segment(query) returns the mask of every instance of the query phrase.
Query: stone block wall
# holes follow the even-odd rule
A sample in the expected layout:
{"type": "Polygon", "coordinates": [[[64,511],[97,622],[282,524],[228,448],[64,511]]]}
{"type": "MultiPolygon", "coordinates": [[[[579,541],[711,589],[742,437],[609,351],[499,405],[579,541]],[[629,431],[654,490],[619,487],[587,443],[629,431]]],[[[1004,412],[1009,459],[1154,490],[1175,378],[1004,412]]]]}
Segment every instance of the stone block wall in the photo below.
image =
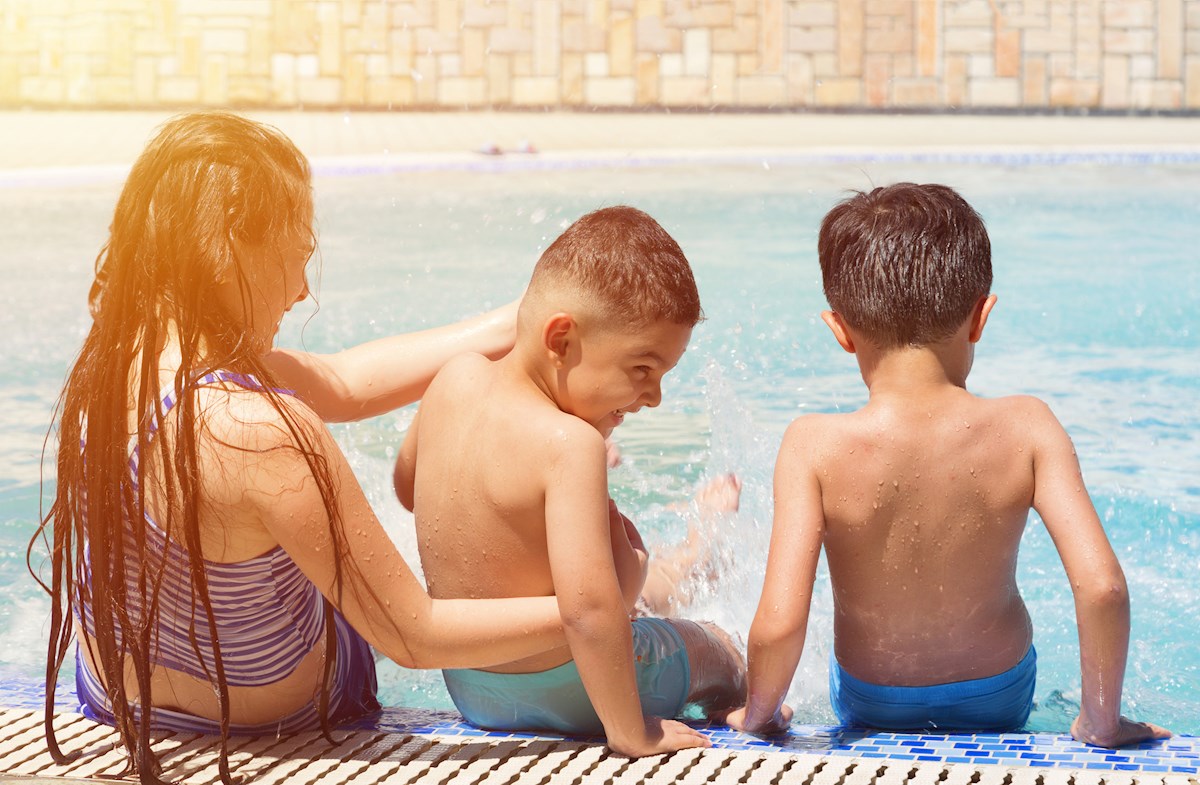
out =
{"type": "Polygon", "coordinates": [[[732,108],[1075,109],[1183,111],[1200,109],[1200,0],[0,0],[0,107],[195,107],[199,106],[343,108],[608,107],[732,108]]]}

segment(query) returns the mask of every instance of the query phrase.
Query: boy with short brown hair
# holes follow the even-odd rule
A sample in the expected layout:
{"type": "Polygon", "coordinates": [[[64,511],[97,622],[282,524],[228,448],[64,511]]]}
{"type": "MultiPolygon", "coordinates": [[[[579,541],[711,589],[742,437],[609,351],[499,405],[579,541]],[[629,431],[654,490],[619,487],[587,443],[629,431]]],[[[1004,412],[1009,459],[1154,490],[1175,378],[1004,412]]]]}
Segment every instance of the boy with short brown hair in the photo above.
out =
{"type": "Polygon", "coordinates": [[[717,716],[742,699],[744,665],[727,636],[715,627],[671,619],[629,617],[647,574],[646,554],[635,528],[614,506],[608,496],[605,437],[629,414],[661,402],[661,378],[677,364],[702,313],[690,266],[676,242],[647,214],[625,206],[591,212],[573,224],[542,254],[520,306],[514,350],[497,361],[470,354],[450,361],[429,386],[396,463],[396,488],[402,502],[414,512],[422,564],[432,597],[557,596],[570,646],[486,670],[448,670],[443,673],[453,701],[468,721],[489,728],[589,735],[604,732],[612,749],[634,756],[708,744],[704,735],[672,719],[690,702],[717,716]]]}
{"type": "Polygon", "coordinates": [[[1163,729],[1125,719],[1119,713],[1129,634],[1129,601],[1125,579],[1086,490],[1070,439],[1047,406],[1031,396],[979,399],[965,389],[975,350],[993,306],[990,243],[982,219],[959,194],[946,186],[903,183],[858,194],[832,209],[821,225],[818,248],[826,296],[832,309],[821,314],[840,346],[856,355],[870,400],[853,413],[806,415],[794,421],[784,436],[775,470],[775,514],[764,587],[749,639],[748,703],[729,716],[730,725],[753,732],[781,730],[792,714],[782,702],[802,652],[818,556],[825,547],[834,596],[834,656],[830,664],[830,698],[844,724],[890,729],[1007,730],[1023,727],[1032,705],[1036,666],[1031,623],[1016,583],[1017,550],[1031,507],[1041,516],[1060,554],[1074,593],[1081,652],[1083,705],[1070,731],[1079,741],[1113,747],[1170,735],[1163,729]]]}

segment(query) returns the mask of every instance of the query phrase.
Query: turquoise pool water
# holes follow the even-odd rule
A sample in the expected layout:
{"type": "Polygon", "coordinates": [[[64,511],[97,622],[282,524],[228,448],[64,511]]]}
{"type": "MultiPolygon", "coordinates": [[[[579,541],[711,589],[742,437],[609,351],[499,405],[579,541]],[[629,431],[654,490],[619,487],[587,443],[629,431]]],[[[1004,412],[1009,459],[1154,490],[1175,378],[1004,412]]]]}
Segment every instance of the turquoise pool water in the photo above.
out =
{"type": "MultiPolygon", "coordinates": [[[[986,218],[992,237],[999,303],[978,354],[970,386],[983,396],[1030,392],[1049,402],[1075,440],[1091,493],[1128,574],[1134,605],[1133,641],[1125,693],[1125,713],[1188,733],[1200,733],[1200,653],[1193,620],[1200,614],[1200,315],[1200,164],[1065,158],[1047,163],[1000,158],[966,161],[768,161],[635,168],[322,175],[316,184],[323,255],[317,309],[296,308],[285,323],[280,343],[325,351],[374,337],[459,318],[518,295],[540,250],[573,218],[602,204],[631,203],[654,214],[678,239],[694,265],[708,319],[696,330],[690,350],[668,381],[663,407],[629,419],[617,434],[626,460],[612,475],[613,493],[655,543],[683,535],[684,522],[669,508],[712,472],[737,470],[746,484],[737,520],[713,535],[723,574],[692,611],[745,634],[757,600],[770,520],[770,474],[778,441],[789,419],[802,412],[853,408],[866,399],[853,359],[837,348],[816,316],[823,307],[814,240],[820,217],[846,190],[901,180],[944,182],[959,188],[986,218]]],[[[10,231],[0,263],[0,368],[0,705],[30,706],[40,696],[47,606],[24,569],[25,548],[38,513],[39,457],[54,398],[87,326],[85,295],[120,183],[83,181],[48,187],[0,188],[0,206],[10,231]]],[[[1034,516],[1025,536],[1019,568],[1021,588],[1033,614],[1040,667],[1034,730],[1065,730],[1079,698],[1078,653],[1069,588],[1050,540],[1034,516]]],[[[379,514],[412,563],[417,563],[408,519],[390,493],[391,461],[412,410],[334,429],[379,514]]],[[[823,574],[806,650],[791,696],[801,723],[832,722],[824,681],[831,638],[831,597],[823,574]]],[[[410,673],[383,663],[380,674],[386,703],[449,708],[437,673],[410,673]]]]}

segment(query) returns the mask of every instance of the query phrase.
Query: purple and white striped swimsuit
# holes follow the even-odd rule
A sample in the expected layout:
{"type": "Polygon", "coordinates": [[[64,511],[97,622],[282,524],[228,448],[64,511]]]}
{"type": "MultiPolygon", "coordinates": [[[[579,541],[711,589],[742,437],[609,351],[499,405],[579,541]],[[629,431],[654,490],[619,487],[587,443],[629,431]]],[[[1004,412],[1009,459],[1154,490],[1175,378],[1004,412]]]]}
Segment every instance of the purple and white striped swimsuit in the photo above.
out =
{"type": "MultiPolygon", "coordinates": [[[[326,612],[321,594],[280,546],[261,555],[236,563],[203,562],[227,681],[231,687],[268,685],[288,676],[322,639],[326,612]]],[[[175,539],[168,540],[164,531],[146,514],[144,565],[130,564],[126,574],[128,598],[141,598],[136,584],[139,572],[149,576],[162,573],[158,615],[151,657],[153,663],[206,681],[215,676],[215,662],[205,610],[193,593],[190,568],[191,556],[175,539]]],[[[329,717],[333,723],[378,709],[374,660],[369,646],[334,609],[337,637],[336,665],[331,683],[329,717]]],[[[85,715],[112,725],[112,711],[102,686],[77,652],[77,689],[85,715]]],[[[244,735],[289,732],[320,727],[316,701],[271,724],[231,726],[231,732],[244,735]]],[[[151,719],[156,730],[219,733],[219,723],[178,711],[155,708],[151,719]]],[[[265,389],[254,377],[217,370],[200,378],[200,384],[232,383],[251,390],[265,389]]],[[[95,636],[91,605],[79,602],[75,609],[88,636],[95,636]]],[[[132,526],[125,528],[126,553],[137,554],[132,526]]],[[[130,475],[136,485],[138,457],[136,446],[130,449],[130,475]]],[[[164,413],[175,405],[173,390],[162,396],[164,413]]],[[[128,607],[131,624],[138,626],[142,609],[128,607]]]]}

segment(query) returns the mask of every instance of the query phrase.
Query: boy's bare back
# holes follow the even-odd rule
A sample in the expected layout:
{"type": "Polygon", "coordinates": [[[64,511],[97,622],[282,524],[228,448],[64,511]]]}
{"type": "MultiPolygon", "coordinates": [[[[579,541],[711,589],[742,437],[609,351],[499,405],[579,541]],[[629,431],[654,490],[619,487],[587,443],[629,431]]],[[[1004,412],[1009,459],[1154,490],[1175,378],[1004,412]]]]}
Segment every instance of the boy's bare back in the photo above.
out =
{"type": "Polygon", "coordinates": [[[824,292],[832,309],[821,314],[838,344],[856,358],[870,401],[855,413],[805,416],[791,424],[776,463],[774,524],[763,592],[750,633],[748,703],[728,717],[731,725],[753,731],[780,728],[791,716],[782,701],[802,652],[819,552],[827,553],[834,598],[835,662],[831,662],[830,701],[842,721],[882,728],[1018,729],[1026,722],[1033,704],[1036,668],[1030,620],[1016,584],[1017,551],[1030,509],[1036,510],[1054,542],[1074,594],[1081,653],[1082,702],[1071,733],[1088,743],[1119,745],[1168,734],[1162,728],[1126,720],[1119,712],[1129,633],[1129,598],[1123,574],[1085,487],[1071,441],[1047,406],[1030,397],[981,400],[965,388],[978,344],[994,305],[990,241],[981,218],[961,196],[946,186],[902,183],[853,196],[833,208],[822,221],[818,245],[824,292]]]}
{"type": "Polygon", "coordinates": [[[986,677],[1013,667],[1027,651],[1033,637],[1030,621],[1015,581],[1017,552],[1035,490],[1034,463],[1043,448],[1038,436],[1054,418],[1040,402],[1024,396],[985,401],[958,387],[931,394],[873,401],[853,414],[809,416],[796,421],[785,436],[780,459],[781,482],[815,488],[824,520],[824,542],[834,591],[838,598],[835,633],[838,660],[851,674],[874,683],[918,686],[986,677]]]}
{"type": "Polygon", "coordinates": [[[682,249],[659,224],[640,210],[620,206],[593,211],[574,223],[541,254],[519,309],[513,351],[494,361],[471,355],[449,362],[430,385],[396,462],[396,489],[402,503],[414,512],[423,567],[433,597],[505,597],[553,594],[557,599],[569,647],[483,671],[458,669],[442,673],[454,703],[469,721],[488,727],[593,735],[602,729],[611,748],[636,757],[710,743],[701,733],[673,719],[692,701],[713,712],[726,710],[741,696],[741,658],[723,633],[688,621],[629,617],[648,572],[640,534],[608,499],[606,436],[630,414],[659,405],[662,379],[679,361],[701,316],[698,291],[682,249]]]}
{"type": "MultiPolygon", "coordinates": [[[[547,470],[556,463],[566,442],[573,453],[594,447],[597,472],[605,472],[603,437],[585,423],[556,409],[526,378],[504,373],[503,365],[474,354],[458,357],[446,366],[425,394],[420,408],[419,462],[415,461],[417,442],[405,444],[406,453],[411,449],[416,467],[413,499],[422,513],[415,520],[420,555],[430,595],[435,598],[487,598],[553,595],[545,516],[547,470]]],[[[500,672],[532,672],[558,666],[572,658],[565,646],[531,658],[488,669],[500,672]]]]}

